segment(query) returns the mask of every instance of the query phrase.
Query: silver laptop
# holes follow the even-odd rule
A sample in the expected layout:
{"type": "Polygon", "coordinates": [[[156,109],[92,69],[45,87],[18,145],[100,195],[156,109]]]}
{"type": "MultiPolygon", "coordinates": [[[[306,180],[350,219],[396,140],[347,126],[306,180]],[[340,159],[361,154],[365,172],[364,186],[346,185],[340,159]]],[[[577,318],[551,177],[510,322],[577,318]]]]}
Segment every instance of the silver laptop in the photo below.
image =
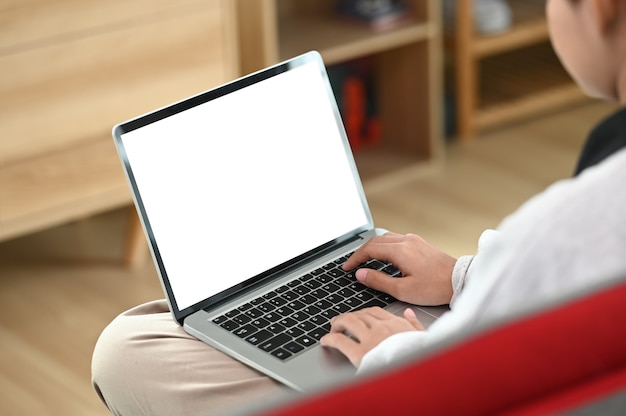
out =
{"type": "MultiPolygon", "coordinates": [[[[353,272],[344,272],[340,266],[347,256],[381,230],[375,228],[322,59],[317,52],[310,52],[113,127],[113,135],[173,317],[188,333],[296,390],[305,391],[354,375],[355,370],[340,353],[321,346],[318,341],[330,328],[329,318],[343,312],[377,304],[399,313],[406,306],[387,295],[366,288],[355,280],[353,272]]],[[[425,326],[433,322],[446,308],[414,308],[425,326]]],[[[372,261],[362,267],[377,268],[401,279],[400,272],[388,263],[372,261]]]]}

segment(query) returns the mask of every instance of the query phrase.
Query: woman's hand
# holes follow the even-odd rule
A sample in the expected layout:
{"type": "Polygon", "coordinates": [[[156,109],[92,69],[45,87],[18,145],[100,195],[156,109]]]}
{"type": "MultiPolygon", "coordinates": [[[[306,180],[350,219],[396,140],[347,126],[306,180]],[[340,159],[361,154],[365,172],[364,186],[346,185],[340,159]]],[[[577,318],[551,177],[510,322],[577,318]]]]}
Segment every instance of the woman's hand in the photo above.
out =
{"type": "Polygon", "coordinates": [[[404,317],[398,317],[387,311],[378,307],[364,308],[356,312],[348,313],[337,316],[331,320],[332,325],[331,332],[319,340],[323,346],[336,348],[348,358],[354,366],[358,367],[364,355],[386,338],[397,333],[419,330],[425,330],[412,310],[407,308],[404,313],[404,317]]]}
{"type": "Polygon", "coordinates": [[[356,251],[352,255],[343,265],[344,270],[351,270],[370,259],[377,259],[390,262],[402,272],[403,278],[394,278],[382,272],[364,268],[357,271],[356,277],[358,281],[371,288],[387,293],[400,300],[417,305],[440,305],[449,303],[453,293],[451,280],[452,272],[457,260],[432,246],[420,237],[412,234],[403,235],[394,233],[387,233],[373,238],[356,251]]]}

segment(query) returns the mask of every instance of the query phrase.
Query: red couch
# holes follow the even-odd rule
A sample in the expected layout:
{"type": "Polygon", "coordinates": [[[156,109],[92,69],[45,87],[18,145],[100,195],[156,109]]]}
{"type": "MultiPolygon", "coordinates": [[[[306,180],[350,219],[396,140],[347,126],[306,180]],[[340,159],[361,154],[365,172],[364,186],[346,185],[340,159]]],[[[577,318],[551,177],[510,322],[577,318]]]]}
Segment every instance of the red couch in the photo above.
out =
{"type": "Polygon", "coordinates": [[[370,378],[301,399],[265,412],[265,416],[357,414],[365,415],[374,414],[394,415],[405,414],[479,415],[492,414],[552,414],[592,406],[592,414],[619,411],[626,415],[626,281],[617,285],[487,331],[421,359],[370,378]],[[597,410],[608,404],[613,405],[612,409],[597,410]]]}

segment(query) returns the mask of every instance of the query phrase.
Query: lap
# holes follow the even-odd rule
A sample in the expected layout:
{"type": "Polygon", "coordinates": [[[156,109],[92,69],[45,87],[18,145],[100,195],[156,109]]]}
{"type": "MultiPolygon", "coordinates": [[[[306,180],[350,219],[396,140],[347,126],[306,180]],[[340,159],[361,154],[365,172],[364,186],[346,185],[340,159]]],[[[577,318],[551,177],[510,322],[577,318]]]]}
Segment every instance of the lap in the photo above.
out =
{"type": "Polygon", "coordinates": [[[206,414],[240,405],[249,398],[270,398],[285,391],[282,385],[216,350],[186,333],[173,319],[165,299],[140,305],[118,316],[102,333],[95,347],[92,362],[92,372],[94,387],[111,412],[116,415],[141,414],[162,415],[181,414],[206,414]]]}

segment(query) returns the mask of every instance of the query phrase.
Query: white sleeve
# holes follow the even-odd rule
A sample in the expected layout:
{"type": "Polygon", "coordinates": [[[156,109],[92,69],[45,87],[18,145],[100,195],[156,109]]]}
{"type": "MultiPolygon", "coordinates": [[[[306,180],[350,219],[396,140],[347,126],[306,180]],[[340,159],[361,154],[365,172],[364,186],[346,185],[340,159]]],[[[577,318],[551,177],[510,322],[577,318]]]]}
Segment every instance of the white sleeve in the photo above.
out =
{"type": "Polygon", "coordinates": [[[467,281],[469,280],[468,273],[470,266],[474,258],[474,255],[467,255],[459,258],[456,263],[451,278],[452,282],[453,294],[450,302],[450,306],[453,310],[456,300],[461,293],[467,281]]]}
{"type": "Polygon", "coordinates": [[[451,277],[453,290],[453,294],[450,303],[451,310],[455,308],[456,301],[471,278],[473,268],[471,267],[474,257],[478,256],[496,239],[499,232],[495,230],[488,229],[483,232],[480,237],[478,243],[478,253],[476,256],[470,255],[460,257],[456,263],[451,277]]]}
{"type": "Polygon", "coordinates": [[[372,372],[386,367],[392,363],[415,354],[424,343],[428,335],[426,331],[412,331],[395,334],[389,337],[384,340],[373,349],[368,352],[363,358],[358,369],[357,373],[362,374],[372,372]]]}

